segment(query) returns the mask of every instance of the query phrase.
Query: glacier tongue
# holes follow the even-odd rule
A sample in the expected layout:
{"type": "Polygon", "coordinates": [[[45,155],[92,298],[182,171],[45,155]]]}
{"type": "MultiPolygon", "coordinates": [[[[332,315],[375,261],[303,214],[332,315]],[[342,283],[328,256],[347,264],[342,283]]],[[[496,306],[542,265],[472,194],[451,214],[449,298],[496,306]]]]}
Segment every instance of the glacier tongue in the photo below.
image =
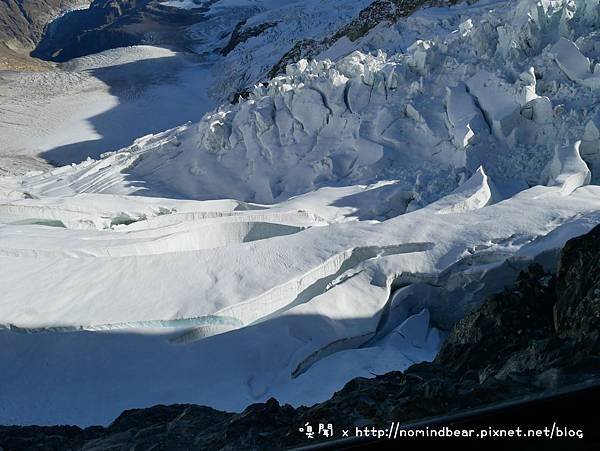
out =
{"type": "Polygon", "coordinates": [[[433,359],[448,327],[535,260],[549,266],[563,242],[600,223],[600,188],[596,184],[600,163],[600,98],[590,60],[598,59],[597,1],[523,1],[491,1],[422,10],[393,24],[380,25],[356,41],[341,40],[316,60],[303,59],[288,66],[285,74],[256,86],[246,101],[222,105],[198,122],[140,138],[129,147],[72,166],[0,180],[0,265],[7,270],[0,271],[0,327],[0,360],[15,363],[0,375],[0,423],[107,423],[124,408],[189,401],[234,411],[273,396],[295,405],[323,401],[352,378],[405,369],[416,362],[433,359]]]}

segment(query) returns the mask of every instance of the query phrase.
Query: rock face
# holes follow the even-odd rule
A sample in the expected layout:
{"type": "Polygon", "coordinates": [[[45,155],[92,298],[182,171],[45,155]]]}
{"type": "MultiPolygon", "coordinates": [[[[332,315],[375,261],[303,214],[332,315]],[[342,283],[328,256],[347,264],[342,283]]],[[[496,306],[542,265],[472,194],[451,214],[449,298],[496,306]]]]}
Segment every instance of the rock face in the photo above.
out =
{"type": "Polygon", "coordinates": [[[85,5],[87,0],[5,0],[0,3],[0,69],[30,69],[41,68],[45,65],[28,57],[29,52],[35,47],[42,37],[46,24],[61,12],[78,5],[85,5]]]}
{"type": "Polygon", "coordinates": [[[392,23],[403,17],[407,17],[421,7],[435,2],[423,0],[376,0],[360,12],[356,18],[330,36],[320,41],[309,39],[298,41],[269,72],[268,78],[272,78],[284,72],[287,65],[304,58],[309,59],[314,58],[321,52],[325,50],[339,40],[345,37],[351,41],[355,41],[366,34],[377,25],[384,23],[392,23]]]}
{"type": "Polygon", "coordinates": [[[556,331],[559,336],[582,341],[584,340],[598,343],[598,336],[600,332],[600,260],[599,255],[600,241],[600,233],[595,228],[595,241],[589,236],[579,237],[568,242],[565,246],[558,270],[556,289],[557,299],[554,309],[556,331]]]}
{"type": "Polygon", "coordinates": [[[514,286],[489,298],[484,304],[456,324],[435,361],[413,366],[404,373],[395,372],[371,379],[354,379],[330,400],[312,407],[295,409],[289,406],[280,406],[276,400],[250,406],[241,414],[221,412],[207,407],[188,405],[158,406],[152,408],[126,411],[107,428],[93,427],[83,430],[76,427],[0,427],[0,447],[7,449],[191,449],[273,449],[302,444],[303,436],[298,433],[298,427],[308,421],[312,423],[326,422],[349,427],[383,423],[391,420],[408,421],[448,413],[564,386],[600,376],[600,337],[600,225],[588,234],[568,242],[561,254],[557,274],[548,274],[536,265],[521,274],[514,286]]]}

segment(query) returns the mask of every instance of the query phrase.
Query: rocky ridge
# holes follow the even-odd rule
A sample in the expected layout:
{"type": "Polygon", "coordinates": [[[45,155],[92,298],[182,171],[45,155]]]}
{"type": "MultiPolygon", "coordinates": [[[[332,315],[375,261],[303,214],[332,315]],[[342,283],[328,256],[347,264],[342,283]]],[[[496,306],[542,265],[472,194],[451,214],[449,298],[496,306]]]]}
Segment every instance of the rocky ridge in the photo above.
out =
{"type": "Polygon", "coordinates": [[[403,17],[407,17],[418,9],[433,2],[425,0],[377,0],[362,10],[356,18],[331,35],[319,41],[309,39],[298,41],[269,72],[267,78],[272,78],[285,72],[287,65],[305,58],[310,60],[339,40],[345,37],[353,42],[364,36],[375,27],[384,23],[393,23],[403,17]]]}
{"type": "Polygon", "coordinates": [[[202,19],[202,13],[209,7],[205,5],[193,10],[184,10],[165,6],[156,0],[93,0],[89,9],[75,11],[68,15],[49,25],[43,38],[32,54],[41,59],[60,62],[114,48],[140,44],[169,46],[174,48],[185,49],[187,45],[185,34],[185,27],[202,19]]]}
{"type": "Polygon", "coordinates": [[[7,0],[0,3],[0,70],[5,69],[29,70],[47,68],[47,64],[29,57],[29,53],[42,38],[47,23],[61,13],[76,6],[86,4],[86,0],[7,0]]]}

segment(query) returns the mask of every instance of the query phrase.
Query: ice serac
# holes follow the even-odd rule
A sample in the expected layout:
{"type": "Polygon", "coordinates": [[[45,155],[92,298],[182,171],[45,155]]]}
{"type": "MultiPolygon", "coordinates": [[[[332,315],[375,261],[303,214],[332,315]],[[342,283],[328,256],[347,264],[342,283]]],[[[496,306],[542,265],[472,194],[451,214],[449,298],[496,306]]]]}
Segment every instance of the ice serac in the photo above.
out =
{"type": "Polygon", "coordinates": [[[571,41],[561,36],[559,41],[552,47],[551,51],[557,64],[570,79],[585,86],[595,90],[600,89],[600,66],[594,66],[592,71],[590,60],[582,54],[578,47],[571,41]]]}
{"type": "Polygon", "coordinates": [[[589,169],[585,162],[581,157],[580,152],[581,141],[577,141],[574,145],[570,146],[566,145],[556,147],[555,154],[547,169],[548,173],[548,184],[559,186],[560,190],[563,195],[568,195],[576,189],[589,183],[591,179],[591,174],[589,169]]]}
{"type": "Polygon", "coordinates": [[[491,204],[498,199],[498,194],[494,195],[495,189],[491,181],[480,166],[477,171],[464,183],[458,187],[455,191],[436,202],[431,204],[426,208],[435,210],[440,214],[446,214],[479,209],[491,204]]]}
{"type": "Polygon", "coordinates": [[[591,183],[597,184],[600,180],[600,132],[598,127],[600,126],[600,117],[595,117],[587,122],[579,148],[581,156],[588,165],[592,174],[591,179],[591,183]]]}
{"type": "Polygon", "coordinates": [[[446,100],[447,121],[452,134],[453,142],[457,147],[463,148],[467,146],[474,137],[490,130],[481,111],[477,106],[472,96],[468,93],[465,85],[462,83],[457,86],[452,88],[448,88],[446,100]]]}

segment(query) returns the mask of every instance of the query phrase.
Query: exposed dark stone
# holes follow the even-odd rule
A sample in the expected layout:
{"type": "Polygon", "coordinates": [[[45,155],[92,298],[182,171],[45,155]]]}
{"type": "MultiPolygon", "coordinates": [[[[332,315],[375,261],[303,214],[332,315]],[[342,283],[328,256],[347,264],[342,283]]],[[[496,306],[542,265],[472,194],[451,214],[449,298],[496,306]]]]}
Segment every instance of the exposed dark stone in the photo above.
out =
{"type": "Polygon", "coordinates": [[[289,51],[285,53],[278,63],[271,68],[266,77],[270,79],[284,73],[287,65],[298,61],[302,59],[309,59],[314,58],[321,52],[327,48],[328,40],[320,41],[312,39],[302,39],[304,40],[297,41],[289,51]]]}
{"type": "Polygon", "coordinates": [[[233,94],[230,99],[231,103],[236,104],[240,102],[240,101],[247,100],[249,97],[251,93],[249,90],[242,90],[233,94]]]}
{"type": "Polygon", "coordinates": [[[0,69],[25,69],[29,70],[44,67],[43,63],[28,57],[29,53],[41,39],[46,25],[56,15],[74,5],[83,2],[76,0],[1,0],[0,5],[0,69]]]}
{"type": "Polygon", "coordinates": [[[314,406],[295,409],[287,405],[282,406],[274,399],[250,406],[240,414],[221,412],[210,408],[191,405],[157,406],[152,408],[126,411],[107,428],[43,427],[0,427],[0,446],[10,450],[27,449],[100,449],[104,450],[147,449],[161,450],[206,449],[278,449],[302,444],[307,440],[297,429],[306,422],[336,424],[337,428],[386,424],[391,420],[403,422],[452,413],[558,388],[600,376],[599,300],[600,262],[600,225],[590,233],[567,243],[561,254],[557,274],[545,274],[541,267],[535,265],[521,274],[513,287],[493,296],[455,325],[434,362],[414,365],[405,372],[392,372],[372,379],[358,378],[351,381],[328,401],[314,406]]]}
{"type": "Polygon", "coordinates": [[[265,31],[277,25],[277,22],[266,22],[252,27],[244,28],[247,20],[243,20],[236,25],[232,33],[228,44],[219,52],[223,55],[226,56],[240,44],[252,38],[261,35],[265,31]]]}
{"type": "Polygon", "coordinates": [[[571,240],[566,244],[558,269],[558,278],[556,290],[558,299],[555,308],[556,329],[560,336],[584,340],[589,340],[592,334],[597,341],[600,330],[600,259],[598,251],[600,247],[600,230],[597,228],[588,235],[571,240]]]}
{"type": "Polygon", "coordinates": [[[362,10],[357,17],[331,35],[319,41],[310,39],[299,41],[292,47],[268,73],[268,79],[284,73],[287,65],[304,58],[309,59],[314,57],[331,46],[341,38],[346,37],[353,42],[364,36],[377,25],[384,23],[394,23],[403,17],[407,17],[421,7],[434,3],[430,0],[375,0],[374,2],[362,10]]]}
{"type": "Polygon", "coordinates": [[[458,372],[466,372],[472,370],[474,366],[480,368],[497,362],[497,353],[508,355],[516,350],[524,348],[531,340],[541,339],[550,335],[553,329],[552,312],[554,301],[554,278],[544,274],[540,266],[534,265],[528,271],[520,274],[513,288],[502,293],[491,296],[487,302],[457,323],[441,350],[435,361],[458,372]],[[494,353],[481,354],[482,347],[495,350],[494,353]]]}
{"type": "Polygon", "coordinates": [[[0,40],[7,42],[11,41],[15,43],[19,43],[24,48],[32,48],[40,39],[47,22],[55,15],[71,6],[83,2],[75,0],[3,0],[0,4],[0,40]]]}

